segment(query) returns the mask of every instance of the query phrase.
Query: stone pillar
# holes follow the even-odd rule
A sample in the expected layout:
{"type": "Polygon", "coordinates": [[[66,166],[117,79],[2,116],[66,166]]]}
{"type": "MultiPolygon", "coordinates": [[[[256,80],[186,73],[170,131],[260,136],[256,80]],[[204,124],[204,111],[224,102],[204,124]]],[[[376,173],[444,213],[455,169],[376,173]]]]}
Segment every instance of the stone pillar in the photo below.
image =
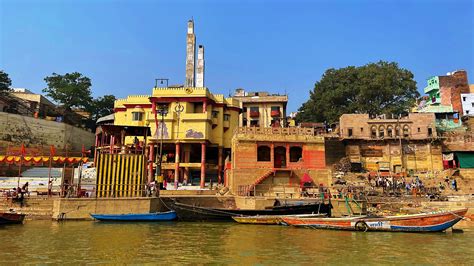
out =
{"type": "Polygon", "coordinates": [[[175,167],[174,182],[174,186],[176,190],[178,188],[179,172],[180,154],[180,144],[181,143],[177,142],[175,148],[175,167]]]}
{"type": "Polygon", "coordinates": [[[154,178],[153,171],[154,153],[154,144],[150,143],[149,147],[148,170],[148,183],[152,182],[153,178],[154,178]]]}
{"type": "MultiPolygon", "coordinates": [[[[190,161],[190,145],[185,145],[183,146],[184,154],[184,163],[189,163],[190,161]]],[[[189,167],[185,167],[184,172],[184,177],[185,183],[188,183],[189,181],[189,167]]]]}
{"type": "MultiPolygon", "coordinates": [[[[271,143],[271,155],[270,153],[271,157],[272,168],[274,168],[275,162],[274,146],[274,143],[271,143]]],[[[257,147],[258,149],[258,144],[257,147]]]]}
{"type": "Polygon", "coordinates": [[[223,147],[218,147],[218,184],[221,184],[222,182],[222,176],[223,164],[223,147]]]}
{"type": "Polygon", "coordinates": [[[203,103],[203,113],[206,113],[207,111],[207,101],[206,99],[203,103]]]}
{"type": "Polygon", "coordinates": [[[205,167],[206,161],[206,143],[202,143],[201,146],[201,165],[200,188],[204,188],[205,184],[205,175],[206,165],[205,167]]]}

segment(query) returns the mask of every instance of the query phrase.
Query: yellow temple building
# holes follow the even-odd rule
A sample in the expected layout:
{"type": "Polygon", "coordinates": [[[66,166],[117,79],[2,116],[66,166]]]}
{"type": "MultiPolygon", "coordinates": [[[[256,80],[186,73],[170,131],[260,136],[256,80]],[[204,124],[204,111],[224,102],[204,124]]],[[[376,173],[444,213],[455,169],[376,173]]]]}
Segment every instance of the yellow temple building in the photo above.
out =
{"type": "MultiPolygon", "coordinates": [[[[238,125],[240,109],[238,100],[227,98],[220,94],[211,94],[207,88],[202,87],[174,88],[169,87],[165,88],[154,88],[151,95],[131,95],[124,99],[120,99],[115,102],[115,116],[114,125],[123,126],[146,126],[150,128],[151,134],[144,143],[147,143],[146,153],[148,154],[148,181],[152,180],[154,175],[162,175],[167,182],[174,183],[176,188],[178,183],[191,184],[199,184],[202,188],[206,182],[223,182],[223,167],[226,157],[230,155],[231,142],[232,136],[238,125]],[[160,160],[160,148],[162,156],[160,160]],[[161,164],[161,174],[159,168],[161,164]]],[[[144,139],[130,136],[125,138],[125,147],[144,139]]]]}

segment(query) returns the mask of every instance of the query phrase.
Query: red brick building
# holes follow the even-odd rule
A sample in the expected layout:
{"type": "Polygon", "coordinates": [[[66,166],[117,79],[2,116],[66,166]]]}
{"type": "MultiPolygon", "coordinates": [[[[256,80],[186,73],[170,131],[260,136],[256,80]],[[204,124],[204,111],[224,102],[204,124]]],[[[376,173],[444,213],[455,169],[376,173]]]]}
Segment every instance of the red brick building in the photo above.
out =
{"type": "Polygon", "coordinates": [[[234,136],[232,142],[232,167],[228,184],[234,194],[239,194],[249,188],[259,190],[264,194],[274,196],[275,191],[293,191],[297,191],[302,181],[309,181],[308,176],[314,184],[328,184],[329,173],[326,167],[324,138],[320,136],[315,136],[313,128],[271,128],[241,127],[234,136]]]}

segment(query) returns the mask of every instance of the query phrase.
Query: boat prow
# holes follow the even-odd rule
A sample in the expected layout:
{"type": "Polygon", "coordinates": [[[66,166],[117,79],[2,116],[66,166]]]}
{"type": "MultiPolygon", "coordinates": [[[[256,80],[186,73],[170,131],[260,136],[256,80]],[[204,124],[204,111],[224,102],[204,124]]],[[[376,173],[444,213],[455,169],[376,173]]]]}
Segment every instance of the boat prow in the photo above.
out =
{"type": "Polygon", "coordinates": [[[367,231],[383,231],[406,232],[438,232],[447,230],[463,219],[468,209],[466,208],[450,211],[442,211],[408,215],[375,217],[365,216],[356,217],[334,218],[309,218],[287,217],[282,217],[283,222],[289,225],[317,229],[331,229],[344,230],[367,231]]]}

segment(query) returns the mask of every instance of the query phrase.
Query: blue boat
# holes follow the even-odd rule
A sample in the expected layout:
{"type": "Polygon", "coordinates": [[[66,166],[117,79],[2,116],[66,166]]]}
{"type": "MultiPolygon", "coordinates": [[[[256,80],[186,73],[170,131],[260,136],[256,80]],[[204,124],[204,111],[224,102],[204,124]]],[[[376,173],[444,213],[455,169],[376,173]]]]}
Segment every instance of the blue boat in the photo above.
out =
{"type": "Polygon", "coordinates": [[[175,211],[167,211],[169,212],[146,213],[135,214],[131,213],[129,214],[89,214],[95,219],[101,221],[124,221],[128,222],[143,221],[171,221],[177,218],[175,211]]]}

